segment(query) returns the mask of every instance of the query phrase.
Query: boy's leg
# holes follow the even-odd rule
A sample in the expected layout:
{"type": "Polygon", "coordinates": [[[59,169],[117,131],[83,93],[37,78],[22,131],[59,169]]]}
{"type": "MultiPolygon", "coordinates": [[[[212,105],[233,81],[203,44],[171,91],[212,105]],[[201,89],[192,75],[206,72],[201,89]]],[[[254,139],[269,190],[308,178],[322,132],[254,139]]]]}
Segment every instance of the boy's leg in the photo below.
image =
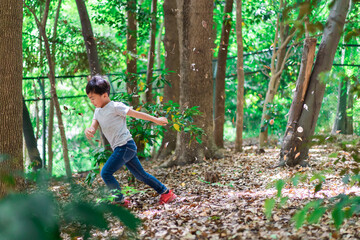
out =
{"type": "Polygon", "coordinates": [[[115,178],[113,175],[116,171],[122,167],[125,163],[123,159],[124,151],[125,149],[120,148],[116,148],[112,154],[104,165],[101,172],[101,176],[108,188],[114,191],[116,191],[117,199],[116,197],[115,201],[121,201],[123,197],[124,196],[120,193],[121,189],[119,183],[115,178]]]}
{"type": "Polygon", "coordinates": [[[124,165],[126,165],[126,166],[133,175],[139,180],[143,182],[153,188],[157,193],[162,194],[166,192],[167,190],[166,186],[164,185],[157,179],[153,176],[146,172],[145,171],[142,166],[137,156],[136,156],[124,165]]]}

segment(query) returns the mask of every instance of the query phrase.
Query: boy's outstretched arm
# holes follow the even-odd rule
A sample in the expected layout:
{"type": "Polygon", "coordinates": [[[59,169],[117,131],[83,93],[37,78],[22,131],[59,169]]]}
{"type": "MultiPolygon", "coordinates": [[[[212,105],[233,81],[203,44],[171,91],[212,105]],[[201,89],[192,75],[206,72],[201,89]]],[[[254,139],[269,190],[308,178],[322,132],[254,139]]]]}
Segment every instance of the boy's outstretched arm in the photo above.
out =
{"type": "Polygon", "coordinates": [[[94,137],[94,133],[95,134],[97,129],[99,125],[98,121],[94,119],[93,119],[92,123],[90,127],[85,129],[85,134],[86,136],[89,140],[94,137]]]}
{"type": "Polygon", "coordinates": [[[130,108],[127,114],[128,116],[132,117],[149,121],[151,121],[159,125],[165,126],[168,122],[168,120],[164,117],[160,117],[158,118],[150,115],[146,113],[141,112],[131,109],[130,108]]]}

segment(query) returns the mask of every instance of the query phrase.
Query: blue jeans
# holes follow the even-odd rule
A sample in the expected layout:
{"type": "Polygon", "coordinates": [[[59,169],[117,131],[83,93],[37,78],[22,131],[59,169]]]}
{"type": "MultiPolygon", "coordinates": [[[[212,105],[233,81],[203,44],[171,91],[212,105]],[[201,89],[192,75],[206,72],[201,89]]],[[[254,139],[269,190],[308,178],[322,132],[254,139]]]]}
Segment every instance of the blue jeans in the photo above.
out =
{"type": "Polygon", "coordinates": [[[153,188],[157,193],[161,194],[167,191],[167,188],[158,180],[153,176],[146,172],[143,168],[137,156],[137,148],[135,143],[133,140],[129,140],[125,145],[115,148],[112,154],[104,165],[101,172],[101,176],[109,189],[113,190],[117,190],[117,196],[115,201],[120,201],[123,199],[123,195],[120,193],[121,189],[119,184],[113,175],[119,169],[124,165],[128,168],[131,173],[139,180],[143,182],[153,188]]]}

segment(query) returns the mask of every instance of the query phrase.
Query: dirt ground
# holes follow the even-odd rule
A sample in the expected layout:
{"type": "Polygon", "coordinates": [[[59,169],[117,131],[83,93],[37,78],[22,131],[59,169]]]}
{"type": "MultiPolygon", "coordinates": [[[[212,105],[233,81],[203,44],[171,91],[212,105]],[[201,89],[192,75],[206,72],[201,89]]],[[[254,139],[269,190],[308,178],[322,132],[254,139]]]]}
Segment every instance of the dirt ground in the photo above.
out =
{"type": "MultiPolygon", "coordinates": [[[[335,158],[328,158],[334,150],[327,146],[320,146],[310,151],[310,168],[268,168],[276,165],[279,155],[279,148],[265,149],[265,153],[259,154],[255,146],[247,146],[242,153],[235,153],[229,148],[224,150],[225,158],[217,160],[207,159],[192,165],[169,168],[157,168],[162,162],[143,161],[143,165],[146,171],[155,176],[178,195],[176,201],[162,206],[158,205],[159,196],[150,188],[139,182],[135,182],[136,193],[131,194],[132,212],[143,221],[135,238],[142,239],[360,239],[360,221],[357,216],[347,220],[338,232],[331,218],[331,213],[327,213],[321,219],[320,224],[306,225],[297,230],[291,218],[299,208],[311,200],[318,198],[328,199],[341,193],[360,195],[359,187],[349,187],[343,183],[339,174],[341,169],[338,165],[334,165],[335,158]],[[286,185],[283,190],[283,195],[290,198],[282,208],[275,208],[269,221],[264,215],[264,199],[274,197],[277,192],[274,186],[275,180],[290,178],[296,173],[308,174],[309,178],[316,172],[321,172],[326,178],[321,191],[314,194],[315,181],[305,181],[296,186],[286,185]],[[204,179],[214,181],[214,183],[208,182],[204,179]]],[[[92,239],[125,239],[130,237],[119,221],[109,218],[111,229],[104,231],[92,231],[92,239]]],[[[124,187],[130,184],[127,179],[130,175],[123,169],[115,175],[124,187]]],[[[98,176],[93,187],[104,185],[98,176]]],[[[84,178],[78,178],[79,183],[83,182],[84,178]]],[[[69,238],[65,232],[62,237],[69,238]]]]}

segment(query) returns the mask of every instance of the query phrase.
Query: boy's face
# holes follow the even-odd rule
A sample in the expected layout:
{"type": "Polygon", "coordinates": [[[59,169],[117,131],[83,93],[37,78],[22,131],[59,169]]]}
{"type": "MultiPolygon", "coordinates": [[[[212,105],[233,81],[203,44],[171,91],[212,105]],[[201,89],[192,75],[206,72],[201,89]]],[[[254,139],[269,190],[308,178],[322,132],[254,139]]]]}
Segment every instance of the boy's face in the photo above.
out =
{"type": "Polygon", "coordinates": [[[97,108],[101,108],[107,104],[108,102],[108,95],[107,93],[103,94],[102,95],[91,92],[88,94],[87,94],[89,98],[90,99],[92,104],[97,108]]]}

